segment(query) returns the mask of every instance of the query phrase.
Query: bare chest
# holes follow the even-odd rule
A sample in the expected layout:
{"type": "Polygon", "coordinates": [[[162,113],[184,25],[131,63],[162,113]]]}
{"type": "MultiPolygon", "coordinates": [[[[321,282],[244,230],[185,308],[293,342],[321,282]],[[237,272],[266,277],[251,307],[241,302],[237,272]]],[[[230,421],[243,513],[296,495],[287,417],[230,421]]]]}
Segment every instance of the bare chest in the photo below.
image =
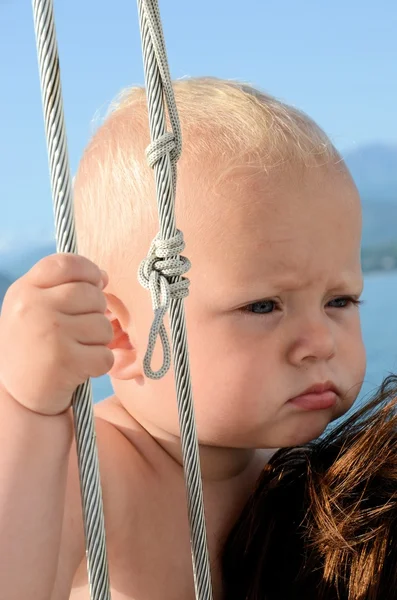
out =
{"type": "MultiPolygon", "coordinates": [[[[120,514],[116,516],[116,522],[109,524],[110,534],[107,541],[109,569],[112,600],[195,600],[185,491],[183,483],[177,485],[167,487],[159,486],[158,490],[152,487],[144,503],[140,502],[141,509],[123,510],[123,519],[120,514]]],[[[208,530],[215,600],[221,596],[215,591],[220,588],[219,569],[216,558],[219,554],[219,545],[213,527],[208,530]]],[[[85,563],[80,568],[75,580],[75,587],[69,600],[90,600],[85,563]]],[[[131,501],[131,507],[137,504],[131,501]]]]}

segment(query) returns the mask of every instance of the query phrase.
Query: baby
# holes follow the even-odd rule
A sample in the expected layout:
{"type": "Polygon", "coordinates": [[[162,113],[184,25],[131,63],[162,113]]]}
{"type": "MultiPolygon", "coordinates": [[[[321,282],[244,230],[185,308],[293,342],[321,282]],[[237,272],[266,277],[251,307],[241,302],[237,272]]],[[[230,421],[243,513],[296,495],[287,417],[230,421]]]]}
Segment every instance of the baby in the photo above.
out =
{"type": "MultiPolygon", "coordinates": [[[[300,445],[320,436],[329,422],[347,411],[358,395],[366,367],[357,306],[362,289],[360,258],[361,220],[359,195],[343,162],[325,134],[307,116],[250,87],[221,80],[202,78],[176,82],[175,93],[181,120],[184,149],[178,168],[177,221],[187,243],[185,254],[191,261],[191,292],[185,303],[189,348],[215,599],[222,597],[219,557],[225,540],[246,501],[269,455],[267,449],[300,445]]],[[[110,574],[113,600],[188,600],[194,598],[186,504],[173,373],[158,381],[145,378],[143,364],[153,312],[149,293],[138,284],[136,273],[158,228],[153,176],[145,161],[145,149],[149,143],[145,92],[134,88],[122,96],[85,151],[75,181],[75,208],[80,256],[58,255],[47,257],[11,287],[5,299],[0,322],[0,576],[2,597],[13,600],[30,597],[35,600],[85,600],[89,598],[76,455],[70,406],[73,390],[88,377],[110,373],[115,395],[95,406],[97,435],[103,492],[110,574]]],[[[152,366],[156,370],[162,363],[161,347],[156,349],[152,366]]]]}

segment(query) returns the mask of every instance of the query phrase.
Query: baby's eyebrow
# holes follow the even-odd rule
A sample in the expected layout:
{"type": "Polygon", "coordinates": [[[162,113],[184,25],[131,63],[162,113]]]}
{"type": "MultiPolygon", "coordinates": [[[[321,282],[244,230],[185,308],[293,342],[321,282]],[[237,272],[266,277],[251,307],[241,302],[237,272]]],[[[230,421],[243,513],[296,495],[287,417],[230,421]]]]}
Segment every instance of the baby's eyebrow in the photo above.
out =
{"type": "Polygon", "coordinates": [[[355,273],[349,273],[351,274],[346,274],[337,281],[329,285],[329,290],[331,293],[334,292],[336,293],[342,290],[346,289],[350,291],[355,291],[358,295],[362,292],[364,284],[362,275],[355,273]]]}
{"type": "Polygon", "coordinates": [[[245,280],[233,286],[233,290],[236,294],[246,298],[248,296],[258,299],[274,294],[285,292],[301,291],[322,284],[323,289],[328,293],[341,293],[346,292],[357,294],[361,294],[363,287],[363,281],[362,276],[356,273],[346,273],[328,281],[325,274],[303,278],[302,274],[298,275],[286,274],[277,274],[269,273],[269,276],[264,275],[254,278],[250,281],[245,280]]]}

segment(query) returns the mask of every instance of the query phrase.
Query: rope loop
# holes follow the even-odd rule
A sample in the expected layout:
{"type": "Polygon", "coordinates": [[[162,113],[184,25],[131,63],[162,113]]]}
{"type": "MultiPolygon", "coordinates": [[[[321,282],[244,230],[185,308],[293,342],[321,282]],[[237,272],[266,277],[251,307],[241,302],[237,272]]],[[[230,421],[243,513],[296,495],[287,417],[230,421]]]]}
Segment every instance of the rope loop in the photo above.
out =
{"type": "Polygon", "coordinates": [[[177,229],[176,235],[166,240],[157,235],[151,245],[147,257],[141,262],[138,272],[138,280],[143,287],[150,290],[154,312],[154,319],[149,334],[148,345],[143,364],[145,376],[152,379],[160,379],[167,373],[171,365],[171,349],[164,323],[164,318],[172,299],[182,299],[188,296],[190,281],[182,276],[191,268],[191,262],[185,257],[179,255],[185,248],[183,233],[177,229]],[[163,351],[163,363],[159,370],[153,371],[151,364],[155,347],[158,337],[160,337],[163,351]]]}
{"type": "Polygon", "coordinates": [[[175,139],[175,134],[172,132],[165,132],[164,134],[150,143],[146,150],[146,155],[148,164],[152,169],[160,159],[168,153],[171,161],[174,165],[179,160],[181,153],[181,145],[177,146],[175,139]]]}

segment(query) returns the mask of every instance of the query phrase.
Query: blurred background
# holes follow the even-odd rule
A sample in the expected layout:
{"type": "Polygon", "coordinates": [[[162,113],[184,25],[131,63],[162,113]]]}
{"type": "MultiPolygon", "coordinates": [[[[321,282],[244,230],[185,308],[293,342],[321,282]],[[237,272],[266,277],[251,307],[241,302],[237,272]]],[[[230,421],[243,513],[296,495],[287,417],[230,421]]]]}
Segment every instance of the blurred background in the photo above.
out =
{"type": "MultiPolygon", "coordinates": [[[[345,158],[361,193],[364,213],[364,229],[362,249],[365,286],[362,314],[364,336],[368,354],[368,369],[360,401],[390,372],[397,370],[397,3],[393,0],[335,0],[331,3],[318,0],[272,0],[199,0],[159,0],[172,77],[207,75],[246,80],[305,111],[322,126],[345,158]]],[[[9,284],[25,272],[40,258],[54,251],[53,221],[31,5],[20,0],[0,0],[0,52],[1,56],[0,137],[0,303],[9,284]]],[[[83,149],[115,95],[125,86],[143,83],[143,74],[136,3],[125,0],[68,0],[68,2],[55,1],[55,9],[71,167],[75,171],[83,149]]],[[[94,380],[95,401],[99,401],[112,391],[107,377],[94,380]]]]}

